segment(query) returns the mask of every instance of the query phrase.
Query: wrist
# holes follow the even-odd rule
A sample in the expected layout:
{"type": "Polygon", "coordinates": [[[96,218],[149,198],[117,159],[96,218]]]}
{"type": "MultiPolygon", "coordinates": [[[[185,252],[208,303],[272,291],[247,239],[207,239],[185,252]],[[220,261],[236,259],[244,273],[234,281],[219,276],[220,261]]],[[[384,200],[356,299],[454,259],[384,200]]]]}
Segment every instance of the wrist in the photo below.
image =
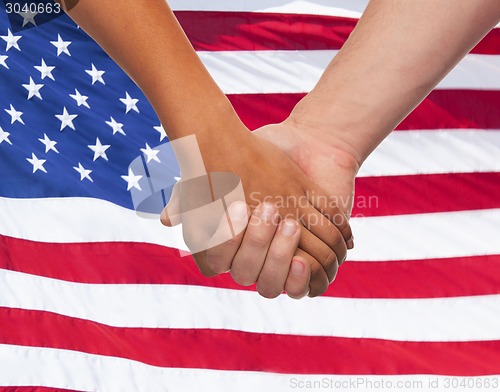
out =
{"type": "Polygon", "coordinates": [[[308,163],[311,159],[318,161],[322,161],[325,169],[334,167],[350,177],[354,178],[360,169],[361,161],[351,145],[340,137],[336,137],[335,134],[342,135],[342,132],[333,126],[325,127],[316,123],[304,121],[305,117],[295,116],[293,114],[281,124],[286,129],[288,134],[294,134],[292,146],[285,146],[285,149],[300,166],[307,167],[308,163]]]}
{"type": "Polygon", "coordinates": [[[336,151],[336,155],[340,155],[344,165],[357,172],[367,156],[364,152],[359,143],[355,137],[364,126],[363,122],[347,107],[335,106],[316,99],[310,94],[299,102],[285,121],[288,125],[293,127],[302,133],[307,133],[307,138],[314,138],[316,142],[321,144],[332,150],[336,151]]]}
{"type": "Polygon", "coordinates": [[[207,172],[226,171],[226,161],[245,155],[242,147],[248,144],[247,139],[251,137],[251,133],[241,122],[231,107],[217,107],[216,105],[209,108],[202,118],[196,118],[191,121],[185,121],[182,126],[168,132],[169,137],[178,160],[183,178],[203,175],[207,172]]]}

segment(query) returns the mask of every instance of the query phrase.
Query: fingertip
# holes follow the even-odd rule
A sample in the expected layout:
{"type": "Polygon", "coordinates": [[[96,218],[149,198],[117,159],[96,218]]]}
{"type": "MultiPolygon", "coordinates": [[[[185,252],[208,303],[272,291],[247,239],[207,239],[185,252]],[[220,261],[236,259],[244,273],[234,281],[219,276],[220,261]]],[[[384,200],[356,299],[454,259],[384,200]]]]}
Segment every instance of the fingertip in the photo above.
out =
{"type": "Polygon", "coordinates": [[[232,229],[233,234],[236,236],[243,232],[246,228],[248,223],[249,215],[249,209],[247,204],[243,201],[235,201],[228,206],[227,210],[227,214],[229,219],[231,223],[232,229]]]}
{"type": "Polygon", "coordinates": [[[292,261],[290,269],[290,274],[295,277],[299,277],[303,275],[304,274],[306,270],[306,266],[305,261],[302,260],[298,257],[296,257],[292,259],[292,261]]]}
{"type": "Polygon", "coordinates": [[[346,244],[348,249],[350,250],[354,248],[354,238],[352,235],[349,240],[347,240],[346,244]]]}
{"type": "Polygon", "coordinates": [[[160,215],[160,220],[163,225],[169,227],[173,227],[178,225],[182,222],[181,216],[179,213],[175,213],[175,211],[171,211],[170,212],[168,211],[172,209],[168,206],[170,205],[169,203],[162,211],[160,215]]]}
{"type": "Polygon", "coordinates": [[[282,220],[279,225],[281,234],[286,237],[292,237],[297,234],[299,233],[299,229],[300,227],[297,221],[287,218],[283,220],[282,220]]]}
{"type": "Polygon", "coordinates": [[[248,219],[248,208],[247,204],[243,201],[235,201],[228,206],[227,211],[231,220],[234,221],[243,221],[247,219],[248,219]]]}
{"type": "Polygon", "coordinates": [[[308,295],[310,290],[309,287],[311,273],[310,272],[310,268],[306,260],[299,256],[294,256],[291,263],[290,268],[289,275],[286,282],[285,289],[288,296],[293,299],[300,299],[308,295]]]}
{"type": "Polygon", "coordinates": [[[166,210],[167,210],[167,207],[165,207],[162,211],[160,215],[160,220],[163,225],[168,227],[172,227],[172,223],[168,214],[166,210]]]}

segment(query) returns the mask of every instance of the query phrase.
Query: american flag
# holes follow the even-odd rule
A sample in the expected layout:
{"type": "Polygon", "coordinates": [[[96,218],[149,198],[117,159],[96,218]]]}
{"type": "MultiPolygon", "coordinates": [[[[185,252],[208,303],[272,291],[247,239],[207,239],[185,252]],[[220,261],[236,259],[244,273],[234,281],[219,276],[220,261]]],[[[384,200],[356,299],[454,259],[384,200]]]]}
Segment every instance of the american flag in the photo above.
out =
{"type": "MultiPolygon", "coordinates": [[[[500,29],[493,30],[367,160],[357,180],[352,225],[357,241],[338,277],[322,297],[295,301],[283,295],[274,301],[261,298],[253,288],[239,287],[226,275],[210,279],[200,275],[192,259],[178,257],[174,230],[135,215],[129,191],[143,181],[127,167],[139,155],[153,161],[156,146],[168,139],[145,95],[98,46],[66,16],[47,18],[32,14],[7,14],[5,4],[0,6],[0,390],[159,391],[196,391],[391,390],[500,390],[500,29]]],[[[169,2],[206,66],[250,129],[283,120],[301,97],[312,88],[326,66],[348,37],[367,2],[359,0],[174,0],[169,2]]]]}

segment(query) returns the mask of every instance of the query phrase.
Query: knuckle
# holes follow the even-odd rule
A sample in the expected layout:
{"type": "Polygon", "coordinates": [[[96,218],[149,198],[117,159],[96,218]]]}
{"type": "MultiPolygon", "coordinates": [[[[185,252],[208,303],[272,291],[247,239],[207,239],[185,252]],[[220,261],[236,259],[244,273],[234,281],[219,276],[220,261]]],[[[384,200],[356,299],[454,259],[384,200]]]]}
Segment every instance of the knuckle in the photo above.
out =
{"type": "Polygon", "coordinates": [[[207,264],[206,261],[201,261],[196,255],[192,255],[195,260],[197,266],[201,274],[206,277],[213,277],[217,275],[207,264]]]}
{"type": "Polygon", "coordinates": [[[288,261],[289,258],[291,261],[291,256],[285,251],[281,249],[271,248],[268,251],[266,259],[268,260],[277,261],[288,261]]]}
{"type": "Polygon", "coordinates": [[[333,247],[340,246],[344,241],[344,239],[342,235],[339,230],[335,227],[334,226],[331,230],[329,238],[331,243],[333,247]]]}
{"type": "Polygon", "coordinates": [[[337,257],[335,252],[331,250],[329,250],[325,256],[323,265],[325,266],[329,266],[337,261],[337,257]]]}
{"type": "Polygon", "coordinates": [[[315,297],[320,295],[324,293],[327,289],[329,285],[329,280],[324,271],[318,269],[314,271],[310,283],[310,287],[309,285],[310,290],[308,296],[311,297],[315,297]]]}
{"type": "Polygon", "coordinates": [[[322,295],[327,289],[328,286],[322,287],[324,286],[316,286],[318,287],[313,287],[311,288],[309,293],[308,296],[312,298],[322,295]]]}
{"type": "Polygon", "coordinates": [[[260,247],[265,247],[269,242],[268,238],[267,238],[260,233],[254,233],[248,232],[247,235],[246,239],[248,244],[253,247],[262,248],[260,247]]]}
{"type": "Polygon", "coordinates": [[[219,243],[222,244],[226,245],[232,248],[237,246],[240,245],[241,241],[241,238],[238,236],[229,235],[227,236],[220,236],[218,239],[219,243]]]}
{"type": "Polygon", "coordinates": [[[205,277],[213,277],[217,275],[218,274],[205,267],[198,266],[199,269],[201,274],[205,277]]]}
{"type": "Polygon", "coordinates": [[[263,297],[268,299],[272,299],[278,297],[283,291],[283,289],[281,289],[264,284],[259,284],[259,282],[257,282],[257,290],[259,294],[263,297]]]}
{"type": "Polygon", "coordinates": [[[219,257],[208,256],[208,253],[207,255],[207,259],[206,263],[208,268],[217,274],[221,274],[224,273],[228,271],[230,266],[228,262],[219,257]]]}
{"type": "Polygon", "coordinates": [[[295,299],[300,299],[304,297],[308,294],[309,288],[305,285],[298,287],[286,287],[285,289],[286,293],[290,298],[295,299]]]}
{"type": "Polygon", "coordinates": [[[239,270],[240,269],[231,269],[230,273],[233,280],[238,284],[242,286],[249,286],[255,283],[256,279],[249,274],[239,270]]]}

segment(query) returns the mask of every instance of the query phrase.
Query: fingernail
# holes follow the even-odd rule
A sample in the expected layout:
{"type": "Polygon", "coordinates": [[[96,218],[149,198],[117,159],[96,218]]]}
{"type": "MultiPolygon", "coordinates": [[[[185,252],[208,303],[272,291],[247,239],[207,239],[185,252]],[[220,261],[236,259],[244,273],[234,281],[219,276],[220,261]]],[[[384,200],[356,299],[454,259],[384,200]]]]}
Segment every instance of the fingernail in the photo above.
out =
{"type": "Polygon", "coordinates": [[[298,226],[294,221],[287,219],[289,220],[285,220],[282,222],[280,230],[283,235],[287,237],[291,237],[292,236],[297,232],[298,226]]]}
{"type": "Polygon", "coordinates": [[[265,202],[259,207],[260,211],[260,217],[266,222],[268,222],[272,220],[276,212],[274,205],[266,202],[265,202]]]}
{"type": "Polygon", "coordinates": [[[346,244],[348,249],[353,249],[354,247],[354,240],[352,236],[351,237],[347,242],[346,244]]]}
{"type": "Polygon", "coordinates": [[[291,265],[291,271],[290,271],[293,276],[300,276],[304,273],[305,269],[305,264],[300,261],[296,260],[298,259],[293,259],[291,265]]]}
{"type": "Polygon", "coordinates": [[[247,219],[248,217],[247,204],[241,201],[239,201],[231,204],[228,208],[228,212],[229,216],[232,221],[242,221],[247,219]]]}

